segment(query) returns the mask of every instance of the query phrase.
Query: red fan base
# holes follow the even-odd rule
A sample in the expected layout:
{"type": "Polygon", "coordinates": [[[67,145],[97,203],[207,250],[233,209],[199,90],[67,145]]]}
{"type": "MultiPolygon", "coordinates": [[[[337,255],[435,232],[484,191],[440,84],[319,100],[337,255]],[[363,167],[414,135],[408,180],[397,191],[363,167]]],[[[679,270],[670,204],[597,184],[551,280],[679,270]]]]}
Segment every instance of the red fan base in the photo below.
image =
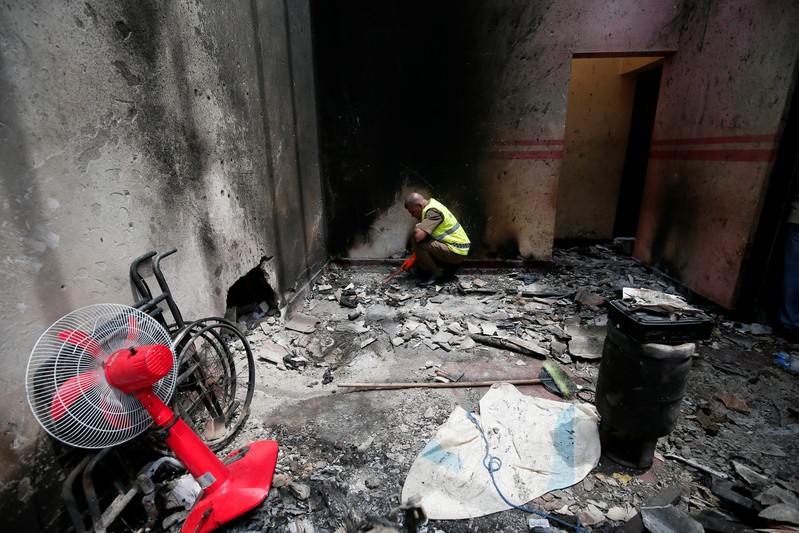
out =
{"type": "Polygon", "coordinates": [[[165,442],[203,488],[202,494],[193,507],[180,532],[202,533],[211,531],[253,509],[266,499],[271,486],[278,454],[278,443],[270,440],[258,441],[246,445],[229,454],[223,463],[182,420],[178,417],[150,390],[136,392],[136,396],[155,420],[158,428],[167,434],[165,442]]]}
{"type": "Polygon", "coordinates": [[[211,531],[254,508],[266,499],[272,482],[278,454],[278,444],[274,441],[258,441],[244,446],[228,455],[223,462],[203,442],[153,391],[152,383],[164,375],[172,365],[172,356],[168,347],[161,345],[150,345],[116,351],[106,363],[104,369],[109,383],[127,393],[133,393],[152,417],[157,427],[165,436],[165,443],[175,454],[201,486],[203,491],[183,525],[181,532],[200,533],[211,531]]]}

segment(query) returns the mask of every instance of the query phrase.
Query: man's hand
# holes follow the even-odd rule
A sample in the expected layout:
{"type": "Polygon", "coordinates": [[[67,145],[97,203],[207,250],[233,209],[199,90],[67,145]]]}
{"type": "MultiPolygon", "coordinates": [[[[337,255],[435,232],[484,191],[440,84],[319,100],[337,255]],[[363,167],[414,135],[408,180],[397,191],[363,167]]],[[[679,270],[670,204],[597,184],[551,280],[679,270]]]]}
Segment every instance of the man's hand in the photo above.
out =
{"type": "Polygon", "coordinates": [[[410,257],[403,262],[400,268],[400,271],[405,272],[409,271],[412,266],[416,263],[417,257],[415,253],[415,251],[410,257]]]}

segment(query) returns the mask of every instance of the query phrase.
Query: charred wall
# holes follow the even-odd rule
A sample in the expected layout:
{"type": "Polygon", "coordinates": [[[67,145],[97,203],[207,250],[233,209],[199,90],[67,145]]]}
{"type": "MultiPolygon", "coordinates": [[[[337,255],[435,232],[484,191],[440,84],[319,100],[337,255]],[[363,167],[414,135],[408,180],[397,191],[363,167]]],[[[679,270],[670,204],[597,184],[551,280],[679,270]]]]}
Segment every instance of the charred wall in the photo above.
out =
{"type": "Polygon", "coordinates": [[[765,270],[748,266],[754,243],[766,215],[781,209],[763,209],[793,85],[799,37],[791,25],[798,13],[797,3],[693,0],[669,4],[661,2],[524,2],[511,0],[463,6],[455,2],[438,2],[434,8],[416,3],[313,2],[324,180],[331,254],[352,257],[389,257],[403,254],[411,221],[401,208],[402,198],[413,188],[435,195],[454,209],[473,239],[473,255],[549,259],[554,238],[609,238],[618,219],[637,229],[636,256],[719,304],[734,308],[747,272],[765,270]],[[649,94],[654,112],[653,141],[634,176],[624,176],[626,126],[619,124],[609,138],[588,140],[588,161],[564,165],[568,136],[586,129],[577,123],[573,131],[565,131],[573,58],[661,56],[660,87],[649,94]],[[633,180],[637,223],[619,210],[620,180],[633,180]],[[611,144],[618,155],[609,165],[606,157],[590,157],[611,144]],[[580,207],[589,198],[590,210],[580,207]]]}
{"type": "MultiPolygon", "coordinates": [[[[332,255],[347,256],[351,248],[382,237],[368,234],[390,207],[403,202],[405,192],[418,187],[439,196],[461,217],[464,225],[471,228],[482,218],[482,207],[474,194],[480,114],[474,110],[484,108],[478,77],[480,59],[476,36],[476,19],[479,15],[473,4],[457,2],[413,2],[312,1],[315,37],[323,160],[328,211],[329,245],[332,255]]],[[[372,252],[379,258],[406,244],[399,235],[398,240],[372,252]]],[[[405,214],[396,218],[396,224],[407,226],[412,220],[405,214]]],[[[385,224],[379,233],[392,231],[393,224],[385,224]]]]}
{"type": "Polygon", "coordinates": [[[472,3],[452,2],[352,2],[340,0],[312,2],[316,48],[324,184],[328,210],[330,252],[334,255],[357,257],[389,257],[402,251],[412,219],[402,211],[403,196],[415,188],[441,199],[455,212],[472,238],[475,255],[545,259],[551,257],[563,146],[570,64],[574,53],[595,53],[666,50],[675,48],[679,26],[672,23],[679,10],[673,5],[660,2],[535,2],[511,1],[472,3]]]}
{"type": "MultiPolygon", "coordinates": [[[[635,251],[635,256],[670,275],[698,293],[730,309],[737,305],[746,264],[763,259],[751,256],[754,238],[763,216],[782,216],[782,209],[762,210],[795,81],[799,44],[794,22],[799,16],[799,4],[787,2],[719,2],[684,2],[678,20],[680,39],[678,52],[665,62],[635,251]]],[[[774,240],[774,235],[759,237],[774,240]]]]}
{"type": "Polygon", "coordinates": [[[104,302],[133,303],[127,270],[131,260],[149,250],[179,250],[162,264],[177,302],[187,319],[224,314],[227,289],[262,257],[269,257],[268,272],[281,305],[288,305],[325,261],[322,195],[319,174],[310,22],[305,1],[171,2],[102,0],[76,3],[31,2],[4,4],[0,18],[0,185],[2,204],[0,241],[3,250],[0,346],[4,357],[1,471],[2,506],[5,522],[21,530],[48,530],[55,509],[45,484],[59,482],[60,473],[46,471],[54,456],[26,405],[24,379],[26,359],[39,334],[63,314],[87,304],[104,302]]]}

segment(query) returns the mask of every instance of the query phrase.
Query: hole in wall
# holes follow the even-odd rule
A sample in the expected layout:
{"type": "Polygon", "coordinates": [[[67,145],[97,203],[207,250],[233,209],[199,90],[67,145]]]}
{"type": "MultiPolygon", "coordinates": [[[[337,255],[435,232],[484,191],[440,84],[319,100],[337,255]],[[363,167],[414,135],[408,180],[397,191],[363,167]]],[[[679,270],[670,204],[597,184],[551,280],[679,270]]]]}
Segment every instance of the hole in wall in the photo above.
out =
{"type": "Polygon", "coordinates": [[[262,266],[269,258],[263,258],[260,263],[235,282],[228,291],[226,300],[227,316],[240,322],[245,321],[249,324],[268,317],[280,316],[277,295],[269,283],[268,278],[262,266]]]}

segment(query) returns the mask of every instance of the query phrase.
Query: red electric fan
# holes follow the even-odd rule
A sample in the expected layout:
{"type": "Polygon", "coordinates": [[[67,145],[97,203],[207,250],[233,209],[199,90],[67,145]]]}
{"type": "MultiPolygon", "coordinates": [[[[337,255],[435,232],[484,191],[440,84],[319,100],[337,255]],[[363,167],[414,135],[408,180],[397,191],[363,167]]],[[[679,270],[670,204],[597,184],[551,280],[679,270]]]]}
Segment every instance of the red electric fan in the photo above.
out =
{"type": "Polygon", "coordinates": [[[175,360],[168,332],[152,317],[134,308],[115,304],[97,304],[76,310],[57,321],[40,337],[31,354],[26,373],[26,385],[28,400],[37,420],[51,436],[69,445],[92,449],[109,447],[132,439],[147,429],[153,421],[169,447],[204,489],[181,529],[185,532],[204,532],[211,531],[259,505],[268,496],[278,455],[278,444],[274,441],[257,441],[241,447],[221,461],[186,424],[166,404],[174,391],[176,376],[175,360]]]}

